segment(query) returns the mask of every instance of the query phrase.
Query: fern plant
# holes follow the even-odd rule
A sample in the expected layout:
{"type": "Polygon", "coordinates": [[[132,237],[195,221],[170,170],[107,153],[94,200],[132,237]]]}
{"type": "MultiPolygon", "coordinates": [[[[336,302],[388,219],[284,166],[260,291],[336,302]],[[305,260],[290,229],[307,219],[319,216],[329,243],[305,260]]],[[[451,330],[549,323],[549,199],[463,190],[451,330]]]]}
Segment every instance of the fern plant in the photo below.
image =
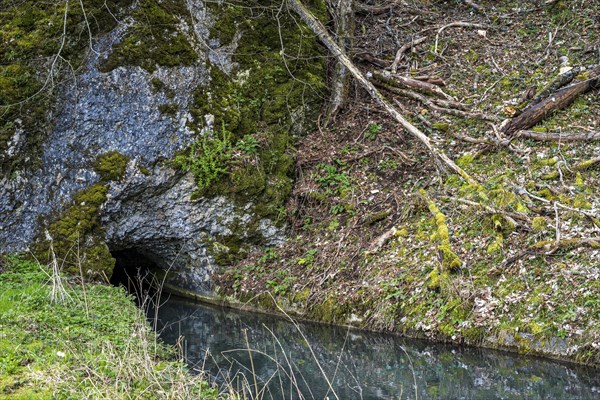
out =
{"type": "Polygon", "coordinates": [[[203,193],[214,183],[229,173],[229,167],[232,157],[232,151],[233,147],[231,139],[231,133],[223,127],[222,128],[219,136],[211,137],[204,136],[195,141],[186,152],[175,157],[174,164],[186,172],[190,172],[194,175],[197,187],[197,193],[203,193]]]}

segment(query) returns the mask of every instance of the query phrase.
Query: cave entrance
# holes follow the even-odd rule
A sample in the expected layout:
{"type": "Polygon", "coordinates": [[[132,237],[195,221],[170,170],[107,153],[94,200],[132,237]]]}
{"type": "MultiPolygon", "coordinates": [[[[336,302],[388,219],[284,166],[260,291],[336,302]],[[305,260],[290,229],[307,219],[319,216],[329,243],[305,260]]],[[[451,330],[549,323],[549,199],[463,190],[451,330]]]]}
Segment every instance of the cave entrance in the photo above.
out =
{"type": "Polygon", "coordinates": [[[145,304],[157,293],[157,286],[154,272],[158,270],[157,264],[139,250],[134,248],[130,248],[119,250],[111,251],[111,254],[116,260],[114,269],[110,279],[110,283],[115,286],[122,286],[131,294],[135,296],[139,305],[145,304]]]}

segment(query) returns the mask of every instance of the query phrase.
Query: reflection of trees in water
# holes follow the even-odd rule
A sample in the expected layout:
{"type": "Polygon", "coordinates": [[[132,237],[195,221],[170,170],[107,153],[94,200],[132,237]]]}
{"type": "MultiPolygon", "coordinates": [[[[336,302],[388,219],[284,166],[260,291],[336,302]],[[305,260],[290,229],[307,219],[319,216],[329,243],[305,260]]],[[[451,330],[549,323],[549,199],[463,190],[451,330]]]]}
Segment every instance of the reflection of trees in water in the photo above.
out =
{"type": "MultiPolygon", "coordinates": [[[[441,398],[445,399],[462,398],[466,399],[493,398],[515,399],[578,398],[583,399],[594,398],[600,390],[600,380],[593,371],[588,374],[568,366],[543,360],[526,358],[499,352],[405,340],[394,336],[366,333],[319,325],[303,324],[302,329],[316,359],[332,381],[340,398],[361,398],[354,388],[360,387],[364,399],[396,399],[401,392],[403,398],[415,398],[414,383],[416,379],[419,399],[441,398]]],[[[165,341],[174,343],[180,335],[185,337],[188,361],[192,364],[206,365],[215,371],[217,366],[231,375],[242,366],[249,368],[250,360],[246,345],[246,337],[252,352],[254,371],[264,380],[280,372],[274,382],[279,386],[279,378],[284,378],[291,368],[282,353],[282,347],[293,366],[295,377],[304,391],[308,385],[315,399],[323,398],[328,386],[320,373],[309,348],[295,326],[287,321],[263,315],[232,312],[210,307],[192,305],[183,301],[171,300],[161,310],[161,323],[166,327],[162,335],[165,341]],[[276,359],[285,370],[283,374],[271,357],[276,359]],[[205,360],[207,348],[211,354],[210,359],[205,360]]],[[[281,390],[277,390],[277,398],[282,398],[281,390]]],[[[289,382],[283,381],[284,387],[289,388],[289,382]]]]}

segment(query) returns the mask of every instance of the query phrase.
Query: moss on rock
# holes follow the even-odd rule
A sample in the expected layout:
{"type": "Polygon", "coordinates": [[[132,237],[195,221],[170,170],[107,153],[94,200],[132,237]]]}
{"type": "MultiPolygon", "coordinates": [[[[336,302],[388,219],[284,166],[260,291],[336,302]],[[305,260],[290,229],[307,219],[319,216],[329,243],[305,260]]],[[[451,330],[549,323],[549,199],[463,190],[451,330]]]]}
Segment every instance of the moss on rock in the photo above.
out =
{"type": "MultiPolygon", "coordinates": [[[[193,120],[189,125],[201,135],[205,135],[206,115],[213,115],[213,127],[230,133],[231,151],[219,163],[220,176],[207,184],[202,174],[195,174],[198,187],[197,196],[227,195],[240,207],[254,204],[251,210],[252,220],[241,229],[250,233],[250,241],[260,241],[259,237],[251,233],[263,218],[278,219],[291,191],[297,133],[308,130],[316,117],[325,86],[325,68],[320,49],[306,27],[300,26],[288,16],[277,16],[275,2],[261,2],[254,0],[248,2],[231,2],[224,5],[209,2],[207,6],[217,20],[210,32],[211,37],[217,39],[221,45],[237,44],[233,58],[234,69],[225,71],[221,66],[209,63],[210,82],[196,88],[190,110],[193,120]],[[261,13],[251,13],[251,9],[259,9],[261,13]]],[[[195,152],[188,152],[178,158],[177,166],[186,166],[206,157],[206,152],[201,149],[195,152]]],[[[241,247],[237,243],[227,252],[218,252],[219,261],[231,262],[241,247]]],[[[217,139],[218,133],[197,139],[200,143],[217,139]]],[[[241,233],[236,231],[226,242],[236,241],[233,237],[241,233]]]]}
{"type": "Polygon", "coordinates": [[[116,45],[108,58],[100,67],[101,71],[108,72],[120,66],[139,66],[150,72],[155,71],[157,66],[171,67],[191,65],[198,60],[198,55],[190,43],[190,38],[178,29],[179,24],[190,16],[183,0],[147,0],[140,3],[134,12],[133,17],[136,22],[128,31],[120,43],[116,45]]]}
{"type": "Polygon", "coordinates": [[[61,213],[47,228],[41,239],[34,247],[33,253],[39,260],[47,260],[55,257],[66,273],[77,275],[81,273],[85,276],[97,279],[111,275],[115,260],[110,254],[104,242],[99,219],[99,208],[107,200],[107,184],[99,183],[75,194],[73,204],[61,213]]]}
{"type": "Polygon", "coordinates": [[[47,3],[30,0],[16,2],[4,2],[0,10],[0,94],[0,155],[6,154],[16,131],[22,129],[27,135],[21,135],[21,144],[10,156],[0,159],[0,172],[7,175],[24,167],[25,162],[34,168],[39,164],[39,155],[44,140],[51,128],[51,121],[47,118],[49,110],[56,106],[55,98],[64,73],[70,74],[82,66],[85,59],[90,41],[89,35],[95,36],[109,31],[115,27],[124,10],[131,4],[132,0],[83,0],[82,5],[85,10],[85,16],[80,5],[72,5],[65,9],[66,1],[47,3]],[[50,85],[50,73],[54,83],[50,85]],[[62,42],[63,30],[66,34],[62,42]]]}
{"type": "Polygon", "coordinates": [[[95,171],[100,175],[102,181],[106,182],[111,181],[119,181],[124,177],[129,157],[116,151],[111,151],[99,156],[94,166],[95,171]]]}

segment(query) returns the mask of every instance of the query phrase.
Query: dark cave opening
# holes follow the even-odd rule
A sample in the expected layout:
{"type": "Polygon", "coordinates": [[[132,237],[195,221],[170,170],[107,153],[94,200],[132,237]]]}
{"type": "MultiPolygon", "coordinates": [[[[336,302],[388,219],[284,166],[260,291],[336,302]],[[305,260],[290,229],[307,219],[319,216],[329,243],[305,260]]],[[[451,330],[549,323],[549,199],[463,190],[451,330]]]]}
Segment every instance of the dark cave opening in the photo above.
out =
{"type": "Polygon", "coordinates": [[[110,279],[110,284],[117,286],[122,286],[131,294],[135,296],[139,305],[143,304],[157,292],[157,288],[155,276],[155,272],[158,268],[157,264],[139,250],[135,248],[128,248],[126,249],[111,251],[112,255],[116,260],[114,269],[110,279]]]}

